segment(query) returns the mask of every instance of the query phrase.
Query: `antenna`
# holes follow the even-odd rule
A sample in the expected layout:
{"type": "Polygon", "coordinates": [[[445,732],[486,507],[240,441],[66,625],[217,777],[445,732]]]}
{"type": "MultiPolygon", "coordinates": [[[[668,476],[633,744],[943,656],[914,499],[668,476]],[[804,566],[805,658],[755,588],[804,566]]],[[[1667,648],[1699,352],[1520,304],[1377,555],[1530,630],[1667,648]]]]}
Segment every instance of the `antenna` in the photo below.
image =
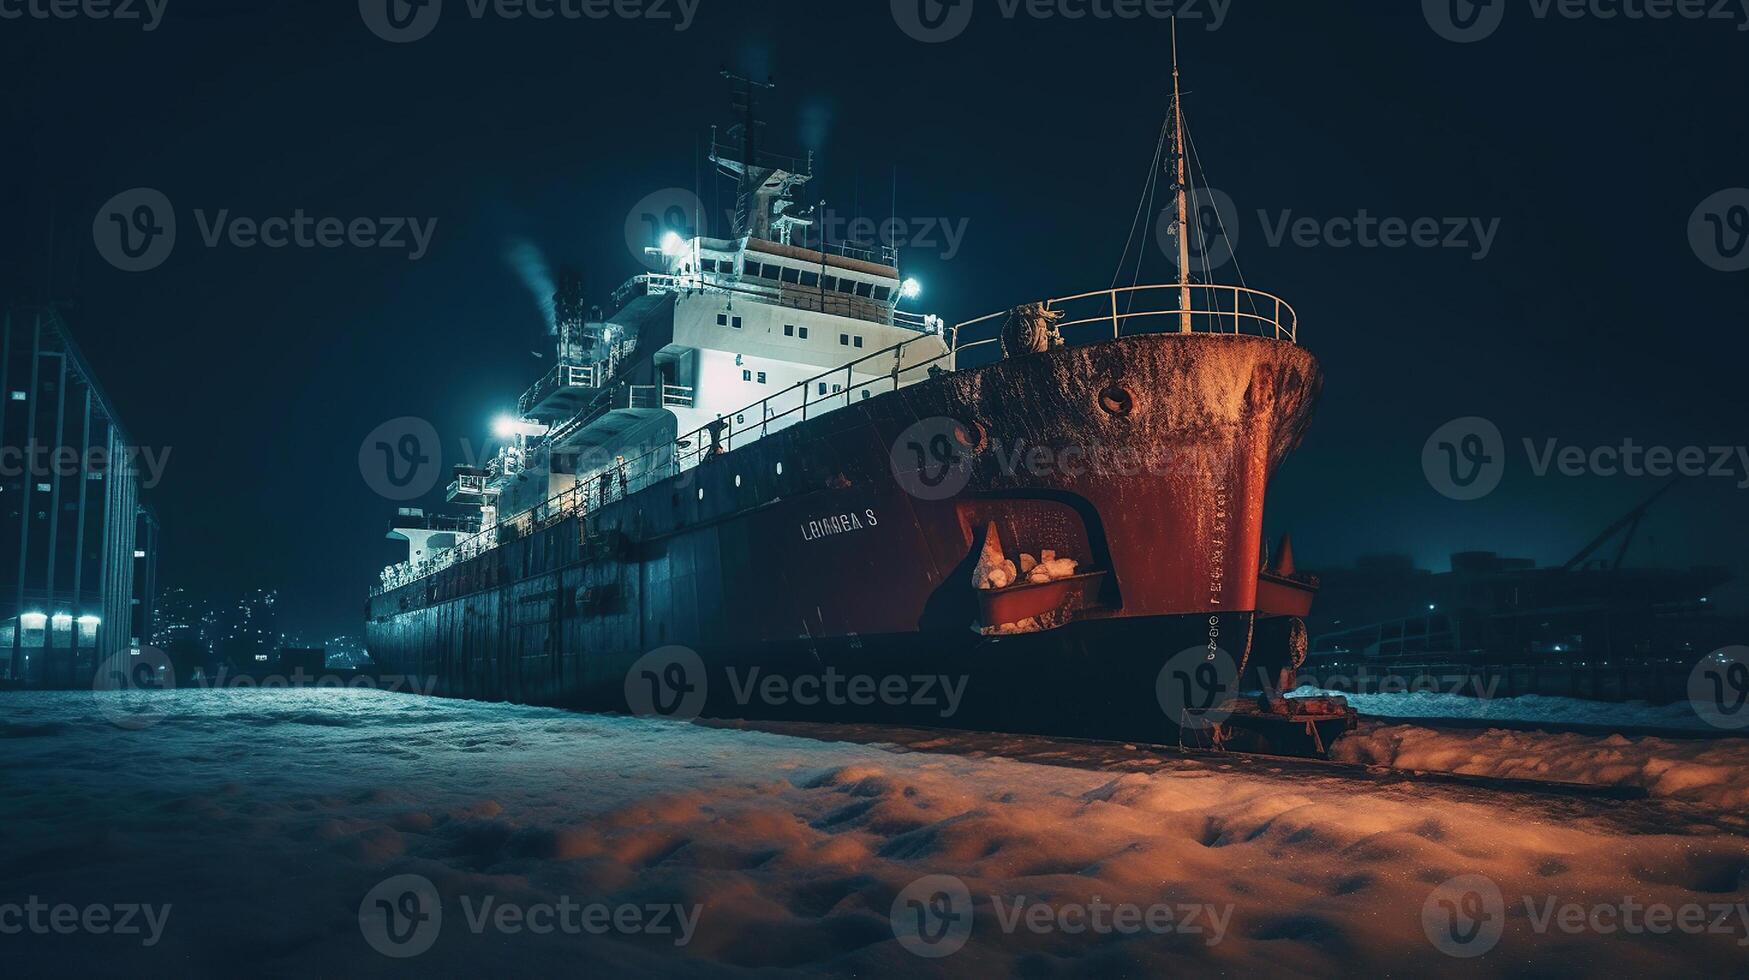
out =
{"type": "Polygon", "coordinates": [[[1178,282],[1180,293],[1180,333],[1192,333],[1191,304],[1189,282],[1189,261],[1186,183],[1186,159],[1177,39],[1177,19],[1174,15],[1172,22],[1173,93],[1176,209],[1178,248],[1178,282]]]}

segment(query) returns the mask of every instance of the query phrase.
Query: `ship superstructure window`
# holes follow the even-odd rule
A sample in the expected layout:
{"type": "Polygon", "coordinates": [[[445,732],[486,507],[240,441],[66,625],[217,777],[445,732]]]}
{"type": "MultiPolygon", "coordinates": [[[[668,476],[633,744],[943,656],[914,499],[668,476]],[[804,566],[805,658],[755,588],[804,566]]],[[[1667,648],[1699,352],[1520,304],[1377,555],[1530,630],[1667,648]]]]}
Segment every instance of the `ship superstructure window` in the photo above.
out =
{"type": "Polygon", "coordinates": [[[838,281],[837,277],[830,275],[825,275],[822,280],[822,288],[827,291],[833,291],[837,289],[838,281]]]}
{"type": "Polygon", "coordinates": [[[871,392],[866,388],[861,391],[861,400],[868,400],[871,396],[871,392]]]}
{"type": "Polygon", "coordinates": [[[884,302],[889,300],[891,295],[890,287],[883,285],[875,286],[874,293],[874,299],[884,302]]]}
{"type": "Polygon", "coordinates": [[[819,273],[808,271],[801,272],[801,283],[804,287],[813,288],[819,287],[820,277],[819,273]]]}
{"type": "Polygon", "coordinates": [[[852,293],[856,290],[856,285],[855,281],[847,279],[840,279],[838,282],[838,291],[847,294],[852,293]]]}
{"type": "Polygon", "coordinates": [[[717,324],[720,326],[728,326],[728,315],[720,312],[717,316],[717,324]]]}
{"type": "Polygon", "coordinates": [[[804,340],[808,339],[809,333],[809,328],[805,326],[798,327],[799,338],[804,340]]]}
{"type": "Polygon", "coordinates": [[[752,372],[749,370],[742,370],[742,380],[745,382],[752,382],[752,372]]]}
{"type": "Polygon", "coordinates": [[[733,329],[742,329],[743,325],[742,317],[738,316],[733,316],[731,319],[731,325],[733,329]]]}
{"type": "Polygon", "coordinates": [[[864,345],[864,338],[860,335],[853,336],[853,346],[856,348],[862,348],[864,345]]]}
{"type": "Polygon", "coordinates": [[[800,280],[800,273],[798,269],[786,267],[782,269],[782,278],[784,282],[792,284],[799,284],[800,280]]]}
{"type": "Polygon", "coordinates": [[[850,346],[850,335],[846,334],[840,334],[840,344],[843,346],[850,346]]]}
{"type": "Polygon", "coordinates": [[[824,396],[827,392],[827,384],[821,381],[818,385],[818,394],[824,396]]]}
{"type": "Polygon", "coordinates": [[[871,296],[873,287],[871,283],[861,282],[856,285],[856,294],[866,298],[871,296]]]}
{"type": "Polygon", "coordinates": [[[784,336],[794,336],[795,328],[793,324],[784,324],[784,336]]]}
{"type": "Polygon", "coordinates": [[[763,385],[767,383],[767,372],[757,372],[756,379],[757,377],[757,383],[763,385]]]}

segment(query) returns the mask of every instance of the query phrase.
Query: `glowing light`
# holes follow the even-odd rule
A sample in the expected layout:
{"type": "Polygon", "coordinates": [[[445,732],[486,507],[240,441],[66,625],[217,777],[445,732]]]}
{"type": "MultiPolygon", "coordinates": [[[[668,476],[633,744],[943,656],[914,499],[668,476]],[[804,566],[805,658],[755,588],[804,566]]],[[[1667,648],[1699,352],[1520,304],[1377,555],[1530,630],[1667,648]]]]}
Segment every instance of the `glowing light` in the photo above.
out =
{"type": "Polygon", "coordinates": [[[516,436],[538,437],[547,433],[549,427],[541,423],[518,418],[508,414],[497,417],[493,422],[492,427],[493,434],[500,439],[509,439],[516,436]]]}
{"type": "Polygon", "coordinates": [[[52,621],[55,627],[59,628],[71,625],[73,618],[70,614],[63,612],[58,612],[52,617],[52,621]]]}
{"type": "Polygon", "coordinates": [[[919,281],[914,278],[906,278],[901,285],[900,294],[901,298],[906,299],[914,299],[920,296],[922,287],[919,281]]]}
{"type": "Polygon", "coordinates": [[[669,231],[661,238],[661,250],[664,255],[670,257],[677,257],[685,254],[687,247],[686,241],[677,232],[669,231]]]}
{"type": "Polygon", "coordinates": [[[94,627],[100,624],[100,617],[88,614],[79,617],[78,622],[81,626],[90,627],[94,627]]]}
{"type": "Polygon", "coordinates": [[[42,629],[47,623],[48,619],[47,615],[41,612],[27,612],[20,615],[19,619],[22,626],[27,629],[42,629]]]}

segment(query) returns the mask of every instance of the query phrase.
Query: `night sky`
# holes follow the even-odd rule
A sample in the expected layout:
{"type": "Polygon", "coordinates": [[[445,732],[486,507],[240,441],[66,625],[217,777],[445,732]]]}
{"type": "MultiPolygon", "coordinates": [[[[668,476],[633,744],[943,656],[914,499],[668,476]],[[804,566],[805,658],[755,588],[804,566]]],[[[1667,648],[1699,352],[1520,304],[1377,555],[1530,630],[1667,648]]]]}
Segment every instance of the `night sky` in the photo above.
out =
{"type": "MultiPolygon", "coordinates": [[[[694,184],[710,126],[731,122],[722,66],[777,80],[766,107],[771,149],[817,150],[817,193],[837,209],[887,217],[896,171],[899,216],[966,222],[960,249],[912,247],[902,264],[926,285],[923,308],[956,322],[1029,300],[1107,287],[1121,253],[1170,90],[1167,22],[1003,18],[996,0],[980,0],[963,36],[925,45],[901,32],[887,3],[700,0],[695,23],[474,18],[455,0],[427,39],[390,45],[366,29],[357,4],[170,0],[156,31],[108,21],[0,20],[2,300],[68,300],[74,332],[137,440],[173,451],[163,484],[149,495],[164,523],[163,581],[214,594],[256,585],[281,589],[286,629],[360,633],[364,592],[398,548],[382,539],[395,505],[370,491],[356,462],[364,435],[391,417],[423,416],[442,434],[447,467],[551,364],[540,309],[504,256],[512,241],[529,241],[552,263],[582,266],[596,302],[641,267],[625,244],[626,213],[647,193],[694,184]],[[249,216],[417,217],[438,222],[429,255],[410,262],[406,250],[204,247],[194,210],[249,216]],[[160,268],[131,275],[108,266],[94,248],[91,221],[110,196],[136,186],[160,189],[178,210],[177,250],[160,268]]],[[[1749,35],[1732,22],[1538,18],[1515,0],[1494,37],[1463,45],[1438,36],[1416,3],[1342,5],[1235,0],[1217,31],[1203,18],[1180,29],[1191,129],[1210,182],[1236,201],[1245,281],[1289,299],[1329,378],[1310,436],[1274,482],[1267,530],[1292,529],[1304,568],[1397,551],[1440,569],[1450,551],[1487,548],[1559,563],[1658,484],[1653,479],[1533,476],[1521,444],[1742,446],[1749,273],[1715,272],[1688,245],[1690,213],[1716,191],[1749,185],[1749,35]],[[1465,249],[1271,246],[1260,217],[1350,218],[1363,209],[1373,216],[1500,221],[1485,261],[1465,249]],[[1479,502],[1455,502],[1433,491],[1421,470],[1422,443],[1447,420],[1475,414],[1498,424],[1510,455],[1501,489],[1479,502]]],[[[1724,563],[1749,576],[1742,462],[1733,477],[1691,480],[1656,509],[1634,560],[1657,564],[1724,563]]],[[[1156,248],[1142,278],[1173,275],[1156,248]]]]}

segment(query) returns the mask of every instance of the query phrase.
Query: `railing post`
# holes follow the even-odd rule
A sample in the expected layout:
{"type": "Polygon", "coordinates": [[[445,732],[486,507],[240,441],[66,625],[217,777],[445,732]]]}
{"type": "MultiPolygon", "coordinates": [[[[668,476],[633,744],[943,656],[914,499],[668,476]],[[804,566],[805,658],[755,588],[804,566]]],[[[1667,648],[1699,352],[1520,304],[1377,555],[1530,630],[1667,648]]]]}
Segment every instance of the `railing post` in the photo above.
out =
{"type": "Polygon", "coordinates": [[[1117,293],[1115,289],[1110,292],[1113,339],[1119,339],[1120,333],[1117,300],[1117,293]]]}

